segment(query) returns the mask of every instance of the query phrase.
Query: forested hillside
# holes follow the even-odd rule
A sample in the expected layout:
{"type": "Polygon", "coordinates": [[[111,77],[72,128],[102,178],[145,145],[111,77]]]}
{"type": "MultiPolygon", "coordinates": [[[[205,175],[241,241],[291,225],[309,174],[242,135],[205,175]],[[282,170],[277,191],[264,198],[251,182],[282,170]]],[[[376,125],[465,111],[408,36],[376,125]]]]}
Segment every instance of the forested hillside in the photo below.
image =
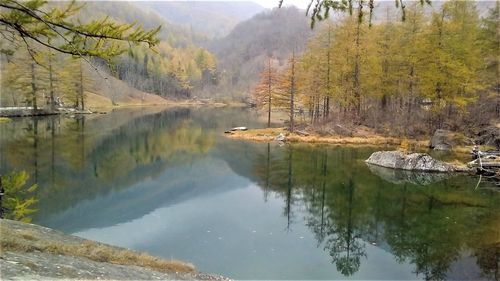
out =
{"type": "Polygon", "coordinates": [[[115,76],[136,89],[168,98],[189,98],[192,92],[208,84],[217,83],[217,76],[215,64],[216,60],[212,54],[195,44],[207,39],[204,36],[189,29],[169,23],[156,13],[140,7],[141,3],[129,3],[125,2],[118,5],[112,3],[90,2],[86,6],[82,16],[86,13],[92,13],[98,16],[107,15],[120,22],[131,22],[135,21],[146,27],[163,26],[158,36],[161,41],[152,51],[145,46],[132,47],[127,54],[122,55],[114,60],[115,76]]]}
{"type": "MultiPolygon", "coordinates": [[[[85,23],[106,18],[118,23],[134,23],[147,29],[162,27],[158,37],[160,42],[152,49],[145,45],[131,45],[129,50],[107,62],[103,60],[83,56],[79,58],[65,55],[46,48],[38,44],[33,44],[28,51],[22,48],[14,52],[6,52],[2,58],[2,92],[6,93],[0,97],[2,106],[19,106],[30,105],[36,107],[45,105],[51,95],[61,105],[85,109],[88,101],[93,106],[127,103],[162,103],[163,99],[153,96],[155,95],[166,98],[188,98],[198,88],[217,83],[216,59],[211,53],[204,49],[196,46],[194,42],[206,40],[203,36],[165,21],[154,12],[147,12],[132,3],[122,2],[118,5],[107,2],[85,2],[73,17],[73,21],[85,23]]],[[[51,2],[45,9],[57,8],[62,10],[68,4],[64,2],[51,2]]],[[[2,48],[8,47],[9,41],[3,41],[2,48]]]]}
{"type": "Polygon", "coordinates": [[[191,30],[205,34],[211,38],[219,38],[227,35],[234,27],[238,23],[249,18],[265,9],[261,6],[251,1],[226,2],[224,1],[170,1],[146,1],[144,2],[137,2],[137,4],[155,11],[164,18],[169,21],[183,26],[191,30]]]}
{"type": "Polygon", "coordinates": [[[271,107],[287,111],[290,117],[290,129],[294,128],[294,117],[324,130],[343,124],[349,126],[366,125],[384,134],[413,137],[432,133],[436,129],[443,128],[472,133],[499,117],[500,106],[498,63],[498,3],[481,18],[475,3],[467,1],[449,1],[429,13],[428,8],[415,3],[406,7],[405,21],[393,10],[386,10],[386,20],[377,21],[370,27],[366,16],[359,19],[359,10],[355,10],[353,16],[319,27],[318,32],[308,43],[307,50],[299,57],[290,56],[286,69],[282,71],[271,65],[261,73],[261,83],[255,89],[255,98],[267,111],[272,100],[271,107]]]}
{"type": "Polygon", "coordinates": [[[216,91],[216,95],[226,95],[230,94],[234,97],[245,97],[249,95],[258,80],[259,73],[265,66],[270,56],[278,66],[283,66],[294,50],[297,54],[303,51],[309,38],[316,30],[311,30],[309,20],[305,15],[305,11],[292,7],[287,7],[263,12],[246,21],[239,23],[228,36],[213,42],[210,49],[215,53],[219,61],[219,69],[223,73],[220,84],[216,91]]]}

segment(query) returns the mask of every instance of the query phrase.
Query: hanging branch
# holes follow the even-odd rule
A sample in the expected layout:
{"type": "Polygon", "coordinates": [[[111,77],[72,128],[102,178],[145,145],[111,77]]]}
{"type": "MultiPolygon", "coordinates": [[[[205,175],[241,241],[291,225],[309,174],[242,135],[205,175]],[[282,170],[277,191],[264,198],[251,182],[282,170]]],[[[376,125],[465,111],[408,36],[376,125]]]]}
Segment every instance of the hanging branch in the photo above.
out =
{"type": "MultiPolygon", "coordinates": [[[[4,26],[6,31],[13,32],[24,40],[28,38],[42,45],[55,51],[80,57],[89,56],[101,57],[106,59],[122,53],[127,49],[118,44],[122,42],[126,42],[138,44],[145,43],[152,49],[159,41],[156,37],[161,27],[146,31],[135,23],[129,24],[117,24],[107,17],[101,20],[93,21],[87,24],[69,22],[69,18],[84,6],[76,6],[74,0],[64,10],[54,9],[47,11],[41,11],[47,1],[35,0],[21,2],[14,0],[0,0],[0,7],[4,9],[0,15],[0,25],[4,26]],[[55,44],[56,40],[50,39],[62,39],[63,44],[55,44]]],[[[0,30],[1,34],[5,30],[0,30]]]]}

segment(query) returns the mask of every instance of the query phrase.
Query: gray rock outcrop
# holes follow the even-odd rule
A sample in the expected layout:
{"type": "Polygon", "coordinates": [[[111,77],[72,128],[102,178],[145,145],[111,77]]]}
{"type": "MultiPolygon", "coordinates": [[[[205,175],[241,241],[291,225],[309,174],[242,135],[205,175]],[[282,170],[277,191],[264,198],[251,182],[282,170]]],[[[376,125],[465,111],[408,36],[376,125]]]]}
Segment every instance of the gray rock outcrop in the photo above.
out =
{"type": "Polygon", "coordinates": [[[453,172],[466,171],[467,169],[437,160],[424,153],[415,153],[407,154],[400,151],[380,151],[378,152],[374,152],[365,162],[369,164],[395,169],[414,171],[433,172],[453,172]]]}
{"type": "Polygon", "coordinates": [[[445,130],[440,129],[436,130],[430,141],[430,148],[436,150],[450,150],[452,149],[451,136],[451,132],[446,130],[445,130]]]}
{"type": "Polygon", "coordinates": [[[348,136],[352,137],[353,135],[353,130],[350,129],[346,127],[339,124],[335,124],[332,129],[337,134],[343,136],[348,136]]]}
{"type": "Polygon", "coordinates": [[[454,146],[461,145],[471,145],[472,141],[468,138],[463,135],[464,134],[441,129],[435,130],[435,132],[430,141],[429,148],[436,150],[442,150],[446,151],[451,150],[454,146]]]}
{"type": "Polygon", "coordinates": [[[147,266],[148,261],[162,259],[153,257],[147,259],[145,254],[134,252],[126,249],[104,244],[65,234],[55,230],[37,225],[8,220],[0,218],[0,228],[2,232],[0,239],[2,249],[0,256],[1,280],[125,280],[216,280],[225,281],[230,279],[217,275],[201,273],[195,271],[184,273],[168,270],[159,271],[147,266]],[[117,263],[118,257],[111,261],[110,255],[117,256],[127,256],[121,261],[132,261],[136,256],[144,259],[131,262],[117,263]]]}

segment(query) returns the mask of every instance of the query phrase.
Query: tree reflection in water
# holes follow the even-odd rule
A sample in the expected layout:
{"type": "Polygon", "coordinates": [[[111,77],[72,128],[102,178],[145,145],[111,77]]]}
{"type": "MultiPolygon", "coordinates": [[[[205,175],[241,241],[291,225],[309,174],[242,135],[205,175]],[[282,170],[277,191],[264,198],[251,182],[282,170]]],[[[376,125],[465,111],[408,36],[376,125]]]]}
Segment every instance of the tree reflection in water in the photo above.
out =
{"type": "Polygon", "coordinates": [[[400,262],[409,262],[415,266],[414,273],[428,280],[445,280],[452,264],[470,253],[475,253],[477,264],[487,278],[497,278],[498,274],[499,200],[498,196],[487,191],[476,192],[465,184],[476,180],[465,176],[447,179],[422,186],[409,182],[394,182],[386,181],[371,172],[363,161],[374,149],[300,145],[290,145],[283,147],[267,144],[254,159],[253,172],[266,197],[272,192],[283,198],[288,231],[299,220],[292,220],[299,209],[305,209],[304,223],[309,227],[317,241],[317,246],[323,248],[337,268],[344,276],[350,276],[359,271],[364,259],[368,259],[366,247],[370,244],[390,252],[400,262]]]}
{"type": "Polygon", "coordinates": [[[328,249],[329,253],[332,258],[332,262],[336,263],[337,270],[347,277],[358,271],[361,264],[361,257],[366,257],[365,245],[361,239],[361,234],[358,229],[354,224],[353,216],[354,198],[355,189],[352,181],[350,180],[348,185],[345,188],[347,207],[347,213],[338,213],[336,226],[331,229],[328,234],[329,237],[325,244],[325,249],[328,249]]]}
{"type": "Polygon", "coordinates": [[[36,216],[45,217],[62,212],[83,201],[101,197],[111,192],[125,190],[144,180],[157,177],[170,168],[193,163],[210,155],[223,158],[235,173],[257,182],[262,189],[265,201],[270,195],[283,199],[284,231],[292,232],[295,224],[305,224],[314,236],[318,247],[344,276],[354,276],[370,257],[370,247],[378,247],[390,253],[397,261],[413,264],[415,274],[426,279],[446,279],[457,269],[456,262],[474,260],[485,276],[498,280],[498,268],[500,225],[500,197],[489,190],[474,190],[477,179],[464,176],[428,180],[420,176],[380,171],[371,172],[363,161],[375,149],[304,145],[288,145],[280,148],[274,143],[260,144],[219,139],[216,135],[228,127],[243,124],[241,110],[192,111],[187,108],[156,112],[126,111],[97,117],[91,116],[74,119],[56,116],[42,119],[24,119],[0,125],[0,168],[3,172],[26,170],[30,176],[29,186],[36,181],[40,187],[34,195],[39,200],[36,207],[40,209],[36,216]]]}

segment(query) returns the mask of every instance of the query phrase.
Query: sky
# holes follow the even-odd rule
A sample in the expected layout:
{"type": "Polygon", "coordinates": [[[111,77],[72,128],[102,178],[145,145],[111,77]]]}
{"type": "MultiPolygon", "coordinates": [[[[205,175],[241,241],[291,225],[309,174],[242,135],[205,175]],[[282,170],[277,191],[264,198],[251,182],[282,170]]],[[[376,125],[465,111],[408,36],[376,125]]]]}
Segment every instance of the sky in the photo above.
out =
{"type": "MultiPolygon", "coordinates": [[[[284,0],[284,5],[293,5],[303,9],[305,9],[310,1],[308,0],[284,0]]],[[[278,6],[279,1],[277,0],[251,0],[249,1],[255,2],[266,8],[272,8],[278,6]]],[[[228,0],[231,1],[236,1],[234,0],[228,0]]]]}
{"type": "MultiPolygon", "coordinates": [[[[278,6],[279,0],[162,0],[165,1],[218,1],[237,2],[246,1],[258,3],[260,5],[266,8],[273,8],[278,6]]],[[[311,0],[284,0],[283,5],[293,5],[299,8],[306,9],[307,6],[310,1],[311,0]]]]}

